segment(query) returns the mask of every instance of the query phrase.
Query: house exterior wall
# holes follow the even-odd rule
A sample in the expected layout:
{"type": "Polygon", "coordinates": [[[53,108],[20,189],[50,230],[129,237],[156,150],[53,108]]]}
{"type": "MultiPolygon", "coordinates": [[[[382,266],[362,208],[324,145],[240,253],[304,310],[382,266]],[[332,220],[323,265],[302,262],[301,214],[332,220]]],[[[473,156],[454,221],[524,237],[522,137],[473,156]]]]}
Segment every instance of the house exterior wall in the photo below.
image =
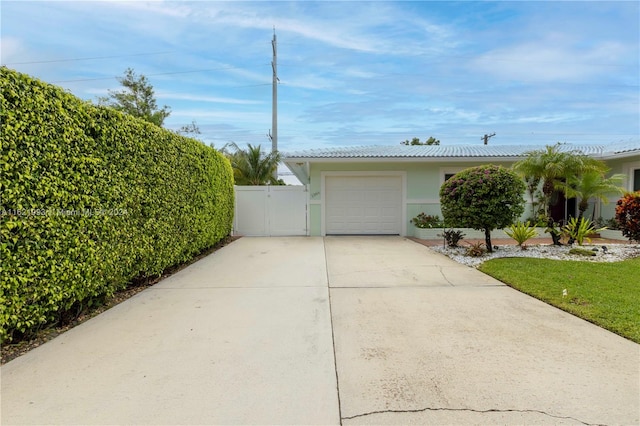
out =
{"type": "MultiPolygon", "coordinates": [[[[413,236],[414,227],[408,222],[421,212],[442,217],[439,199],[439,190],[447,174],[454,174],[469,167],[487,164],[493,164],[511,167],[523,154],[516,149],[487,151],[485,157],[477,157],[482,151],[470,149],[447,150],[458,157],[419,155],[415,157],[404,156],[404,150],[399,157],[394,157],[395,151],[389,147],[371,150],[364,148],[345,152],[338,150],[317,156],[302,155],[298,157],[292,156],[287,163],[288,167],[309,185],[309,228],[311,235],[323,235],[323,214],[326,206],[323,199],[323,177],[340,175],[341,171],[353,175],[375,175],[375,172],[402,175],[403,182],[402,215],[404,221],[402,233],[413,236]]],[[[626,176],[624,187],[627,191],[640,190],[640,154],[633,142],[617,150],[590,149],[586,147],[586,152],[604,161],[611,169],[610,174],[622,174],[626,176]],[[602,152],[615,158],[601,157],[602,152]]],[[[591,201],[586,213],[587,217],[610,219],[615,215],[615,204],[620,194],[609,194],[610,201],[607,205],[599,201],[591,201]]],[[[525,220],[533,215],[529,195],[524,193],[525,209],[521,219],[525,220]]],[[[574,203],[569,202],[565,207],[572,210],[574,203]]],[[[570,216],[577,213],[577,207],[575,212],[569,212],[570,216]]]]}
{"type": "MultiPolygon", "coordinates": [[[[634,191],[633,181],[634,173],[635,171],[640,170],[640,155],[620,159],[608,160],[605,161],[611,169],[609,174],[623,174],[627,177],[623,183],[625,190],[630,192],[634,191]]],[[[619,194],[609,194],[609,204],[597,203],[596,212],[595,216],[607,219],[613,218],[615,215],[615,205],[620,196],[619,194]]],[[[590,213],[586,216],[590,218],[590,213]]]]}
{"type": "MultiPolygon", "coordinates": [[[[513,162],[461,161],[439,162],[414,162],[406,161],[392,162],[342,161],[340,162],[317,162],[310,165],[309,201],[310,205],[310,234],[317,236],[322,234],[323,175],[332,174],[337,172],[354,173],[364,173],[379,172],[383,174],[393,172],[402,172],[406,177],[406,184],[403,210],[405,225],[403,229],[404,235],[414,235],[414,227],[408,222],[423,211],[427,214],[442,216],[439,199],[439,191],[444,179],[445,174],[453,174],[466,168],[489,163],[509,167],[513,162]]],[[[530,215],[530,208],[528,204],[522,219],[530,215]]]]}

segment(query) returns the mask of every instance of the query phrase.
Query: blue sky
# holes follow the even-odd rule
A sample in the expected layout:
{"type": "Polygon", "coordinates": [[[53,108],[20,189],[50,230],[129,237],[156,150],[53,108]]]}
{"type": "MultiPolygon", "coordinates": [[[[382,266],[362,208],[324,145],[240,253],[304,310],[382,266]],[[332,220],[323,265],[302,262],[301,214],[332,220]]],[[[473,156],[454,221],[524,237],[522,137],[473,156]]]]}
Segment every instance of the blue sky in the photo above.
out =
{"type": "Polygon", "coordinates": [[[219,148],[228,142],[260,144],[270,148],[272,57],[271,41],[275,27],[278,40],[279,149],[285,151],[355,145],[394,145],[406,139],[436,137],[444,144],[482,144],[482,135],[496,132],[490,144],[608,143],[640,137],[640,8],[638,2],[360,2],[338,1],[304,2],[131,1],[125,2],[1,1],[1,64],[65,88],[82,99],[92,100],[120,87],[116,79],[128,66],[147,77],[155,88],[158,104],[171,106],[172,112],[164,127],[176,129],[195,120],[202,132],[201,139],[219,148]]]}

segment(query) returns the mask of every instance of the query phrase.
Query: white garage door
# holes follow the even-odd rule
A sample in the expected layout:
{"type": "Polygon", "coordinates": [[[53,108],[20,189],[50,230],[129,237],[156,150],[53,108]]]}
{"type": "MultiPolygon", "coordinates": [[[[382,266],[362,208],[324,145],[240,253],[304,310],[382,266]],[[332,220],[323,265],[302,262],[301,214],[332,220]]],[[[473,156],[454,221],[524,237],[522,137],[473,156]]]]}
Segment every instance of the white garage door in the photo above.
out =
{"type": "Polygon", "coordinates": [[[325,230],[326,234],[384,234],[399,235],[401,231],[402,197],[402,178],[398,176],[327,176],[325,180],[325,230]]]}

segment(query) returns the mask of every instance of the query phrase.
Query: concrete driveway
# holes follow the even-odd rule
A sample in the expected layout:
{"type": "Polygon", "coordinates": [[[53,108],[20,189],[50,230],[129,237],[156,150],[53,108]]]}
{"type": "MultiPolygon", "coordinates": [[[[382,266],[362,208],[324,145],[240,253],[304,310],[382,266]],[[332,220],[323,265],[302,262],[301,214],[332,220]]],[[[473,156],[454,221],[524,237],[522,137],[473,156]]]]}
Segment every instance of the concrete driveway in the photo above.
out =
{"type": "Polygon", "coordinates": [[[473,424],[640,424],[640,346],[524,295],[407,239],[394,237],[255,238],[242,238],[116,307],[2,367],[1,424],[473,424]]]}

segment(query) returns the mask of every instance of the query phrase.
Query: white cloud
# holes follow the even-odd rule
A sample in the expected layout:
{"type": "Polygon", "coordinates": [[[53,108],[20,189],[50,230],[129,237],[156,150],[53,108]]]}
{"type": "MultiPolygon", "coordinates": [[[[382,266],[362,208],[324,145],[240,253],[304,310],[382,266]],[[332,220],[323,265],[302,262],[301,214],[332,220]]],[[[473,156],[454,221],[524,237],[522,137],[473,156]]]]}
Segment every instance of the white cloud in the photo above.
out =
{"type": "Polygon", "coordinates": [[[624,66],[623,60],[630,52],[620,43],[602,41],[588,47],[582,47],[565,39],[561,36],[550,34],[543,40],[529,41],[503,48],[498,48],[481,55],[472,63],[472,67],[497,76],[505,80],[533,82],[548,82],[555,81],[580,82],[592,77],[604,74],[611,73],[612,68],[624,66]]]}
{"type": "Polygon", "coordinates": [[[377,73],[362,69],[353,67],[349,67],[345,69],[344,68],[343,74],[348,77],[352,77],[364,79],[375,78],[379,76],[379,74],[377,73]]]}
{"type": "Polygon", "coordinates": [[[24,54],[25,50],[24,44],[21,39],[14,37],[9,37],[3,36],[0,38],[0,42],[1,50],[0,48],[1,60],[2,64],[6,64],[14,62],[20,62],[25,60],[24,54]]]}
{"type": "Polygon", "coordinates": [[[330,91],[335,89],[337,85],[335,79],[331,79],[312,74],[307,75],[303,75],[287,78],[283,77],[282,86],[285,88],[290,87],[313,90],[326,90],[330,91]]]}
{"type": "Polygon", "coordinates": [[[557,113],[555,114],[541,114],[533,116],[524,116],[518,117],[512,120],[501,120],[502,122],[525,123],[555,123],[584,120],[584,115],[582,116],[576,114],[568,113],[557,113]]]}
{"type": "Polygon", "coordinates": [[[127,1],[117,0],[101,0],[96,3],[107,6],[111,9],[120,9],[130,13],[148,14],[151,13],[157,14],[174,18],[186,18],[192,13],[192,9],[189,5],[175,1],[147,1],[131,0],[127,1]]]}
{"type": "MultiPolygon", "coordinates": [[[[440,51],[456,44],[449,29],[444,25],[438,24],[404,11],[393,3],[387,2],[354,3],[350,2],[303,2],[292,4],[265,2],[250,3],[242,2],[201,2],[192,4],[192,10],[183,13],[190,19],[221,27],[234,29],[243,28],[269,31],[275,29],[278,34],[290,33],[289,38],[301,37],[309,41],[318,42],[333,47],[375,54],[409,54],[413,55],[428,52],[440,51]],[[390,29],[399,34],[411,28],[411,36],[403,43],[399,44],[393,39],[381,35],[390,29]]],[[[163,3],[159,8],[170,8],[172,3],[163,3]]]]}
{"type": "Polygon", "coordinates": [[[483,133],[497,131],[496,143],[507,140],[507,131],[512,135],[572,132],[607,134],[638,132],[638,5],[621,2],[409,2],[295,1],[291,2],[153,1],[25,1],[3,2],[2,61],[28,61],[105,56],[111,59],[24,65],[17,69],[47,81],[71,81],[63,85],[78,96],[103,95],[119,86],[114,77],[130,66],[151,80],[159,102],[174,108],[167,122],[181,126],[194,120],[217,140],[263,140],[271,124],[271,40],[274,25],[278,36],[280,137],[283,145],[317,147],[329,143],[340,145],[398,143],[406,138],[434,136],[447,143],[458,140],[478,142],[483,133]]]}
{"type": "Polygon", "coordinates": [[[209,122],[217,120],[223,120],[229,123],[235,123],[236,126],[239,123],[251,123],[252,125],[256,123],[271,123],[271,110],[263,112],[248,112],[228,111],[193,109],[172,110],[170,117],[174,118],[182,118],[204,120],[209,122]]]}
{"type": "Polygon", "coordinates": [[[196,95],[181,93],[159,91],[155,94],[157,98],[180,100],[199,102],[220,103],[240,105],[250,105],[263,104],[264,102],[260,101],[241,99],[221,97],[209,96],[196,95]]]}

